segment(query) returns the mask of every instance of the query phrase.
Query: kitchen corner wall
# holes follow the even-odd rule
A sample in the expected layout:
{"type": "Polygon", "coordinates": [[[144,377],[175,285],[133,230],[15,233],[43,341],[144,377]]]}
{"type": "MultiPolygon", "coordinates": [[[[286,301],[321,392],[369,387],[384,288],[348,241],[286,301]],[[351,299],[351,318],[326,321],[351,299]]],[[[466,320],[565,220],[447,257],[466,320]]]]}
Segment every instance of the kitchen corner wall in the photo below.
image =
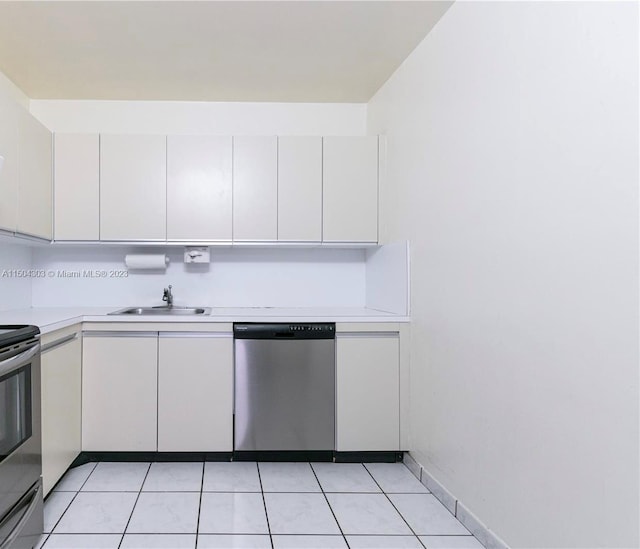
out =
{"type": "Polygon", "coordinates": [[[638,3],[611,2],[456,2],[368,105],[369,132],[387,134],[387,175],[382,197],[381,237],[384,241],[410,239],[412,253],[411,404],[411,451],[415,458],[480,520],[513,548],[638,548],[639,430],[638,243],[638,3]]]}
{"type": "Polygon", "coordinates": [[[32,267],[32,248],[26,246],[0,241],[0,311],[27,308],[31,306],[32,279],[28,272],[32,267]]]}

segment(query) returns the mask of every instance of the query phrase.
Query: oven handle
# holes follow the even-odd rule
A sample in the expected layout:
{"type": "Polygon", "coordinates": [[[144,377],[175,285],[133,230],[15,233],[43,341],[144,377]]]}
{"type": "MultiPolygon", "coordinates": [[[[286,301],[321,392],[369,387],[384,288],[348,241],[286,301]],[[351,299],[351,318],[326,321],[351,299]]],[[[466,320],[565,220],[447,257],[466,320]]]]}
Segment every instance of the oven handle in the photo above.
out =
{"type": "Polygon", "coordinates": [[[0,362],[0,377],[28,363],[40,350],[40,344],[38,343],[31,348],[15,356],[0,362]]]}
{"type": "MultiPolygon", "coordinates": [[[[0,549],[9,549],[15,540],[23,530],[24,526],[31,517],[38,504],[39,499],[38,496],[42,488],[40,481],[35,489],[32,493],[28,505],[21,518],[12,531],[0,545],[0,549]]],[[[19,511],[23,509],[25,505],[18,505],[7,519],[9,519],[19,511]]],[[[26,500],[23,497],[23,502],[26,500]]]]}

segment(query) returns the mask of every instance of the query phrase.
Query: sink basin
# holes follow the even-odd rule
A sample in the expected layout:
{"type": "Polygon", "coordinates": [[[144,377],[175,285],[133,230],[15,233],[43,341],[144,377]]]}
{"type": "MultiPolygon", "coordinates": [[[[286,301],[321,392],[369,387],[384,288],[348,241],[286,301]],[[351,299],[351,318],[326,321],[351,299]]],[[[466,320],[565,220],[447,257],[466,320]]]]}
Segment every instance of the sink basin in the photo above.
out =
{"type": "Polygon", "coordinates": [[[113,315],[168,315],[172,316],[177,315],[205,315],[210,314],[211,310],[210,308],[200,307],[183,307],[173,306],[171,307],[161,306],[155,307],[134,307],[122,309],[108,314],[113,315]]]}

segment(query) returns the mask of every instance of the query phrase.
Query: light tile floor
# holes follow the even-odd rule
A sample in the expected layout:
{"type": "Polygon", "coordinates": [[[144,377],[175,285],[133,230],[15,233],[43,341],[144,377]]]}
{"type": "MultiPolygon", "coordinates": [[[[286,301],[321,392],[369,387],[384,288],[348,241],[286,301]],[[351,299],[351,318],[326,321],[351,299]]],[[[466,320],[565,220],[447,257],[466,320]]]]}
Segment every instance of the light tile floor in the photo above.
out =
{"type": "Polygon", "coordinates": [[[402,464],[268,463],[113,463],[85,464],[68,472],[45,502],[45,533],[38,548],[49,549],[285,549],[483,549],[481,545],[462,525],[402,464]]]}

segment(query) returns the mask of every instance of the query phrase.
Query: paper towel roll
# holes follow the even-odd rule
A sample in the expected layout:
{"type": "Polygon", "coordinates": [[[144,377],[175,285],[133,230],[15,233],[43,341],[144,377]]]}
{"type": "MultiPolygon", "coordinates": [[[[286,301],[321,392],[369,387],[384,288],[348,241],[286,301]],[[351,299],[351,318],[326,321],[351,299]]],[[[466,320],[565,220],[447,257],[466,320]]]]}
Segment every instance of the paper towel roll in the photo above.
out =
{"type": "Polygon", "coordinates": [[[138,270],[165,270],[169,262],[169,258],[164,254],[127,254],[125,257],[125,264],[127,268],[138,270]]]}

